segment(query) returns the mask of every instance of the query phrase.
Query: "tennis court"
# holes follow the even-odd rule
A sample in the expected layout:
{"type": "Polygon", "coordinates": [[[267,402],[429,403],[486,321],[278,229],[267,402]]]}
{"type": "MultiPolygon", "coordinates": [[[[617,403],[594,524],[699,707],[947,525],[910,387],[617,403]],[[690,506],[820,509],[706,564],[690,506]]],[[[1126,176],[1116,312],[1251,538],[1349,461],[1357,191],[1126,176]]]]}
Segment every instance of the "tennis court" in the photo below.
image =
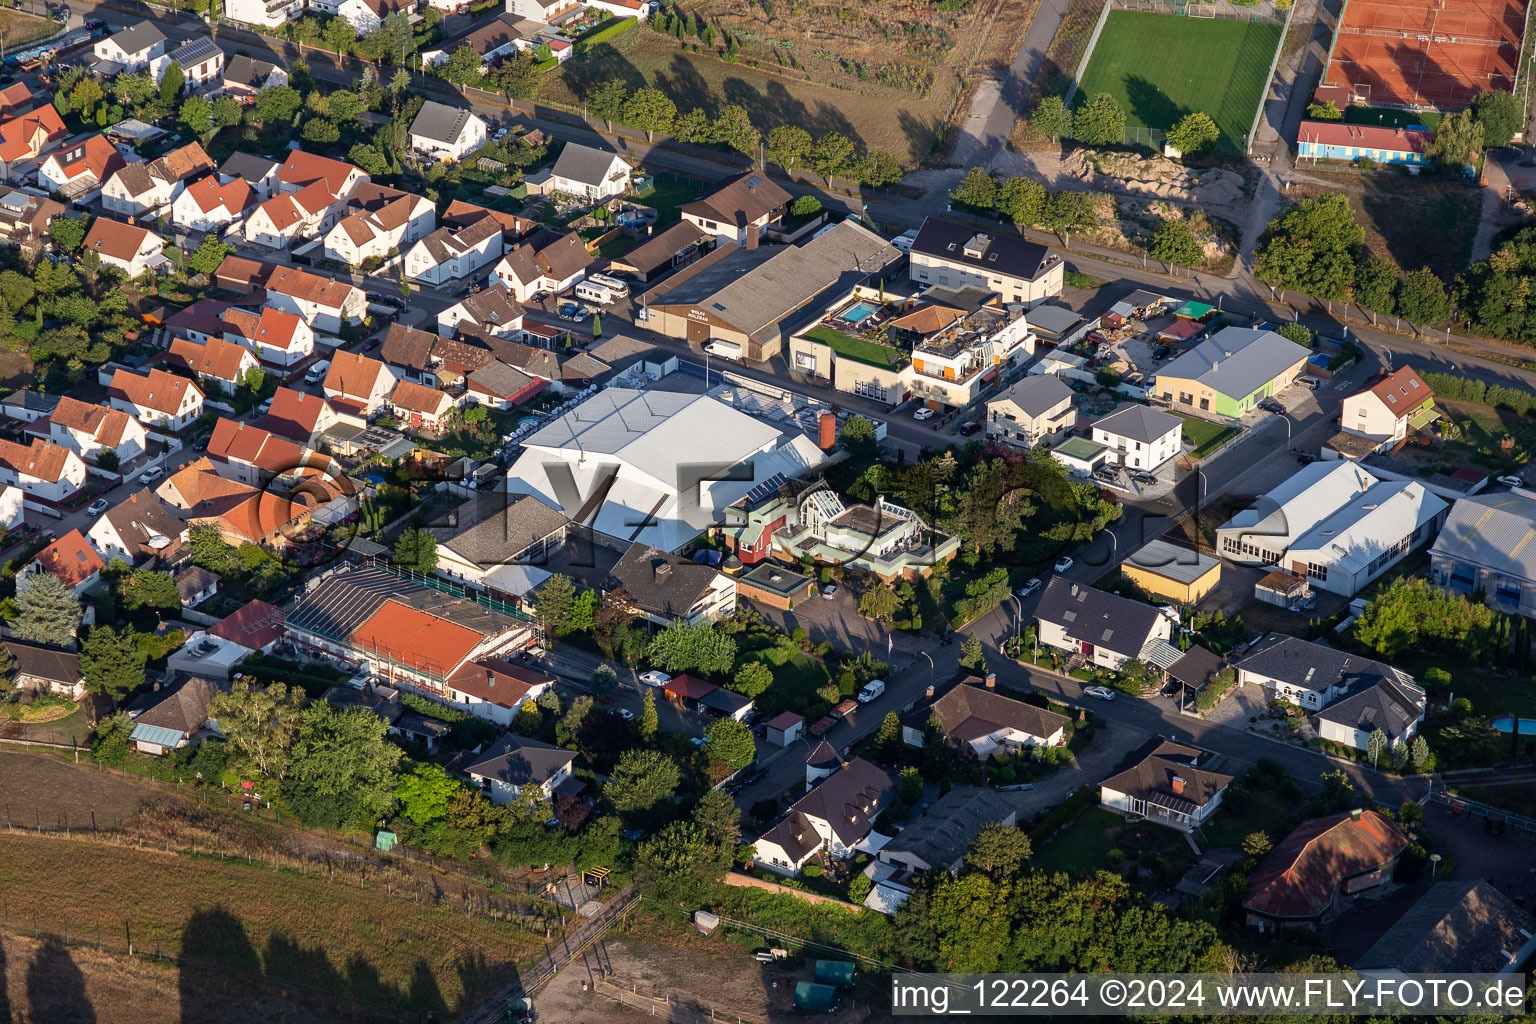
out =
{"type": "Polygon", "coordinates": [[[1450,111],[1464,107],[1478,91],[1486,89],[1512,90],[1528,8],[1524,0],[1405,0],[1391,3],[1380,0],[1347,0],[1333,44],[1323,84],[1349,88],[1352,100],[1376,107],[1428,107],[1450,111]]]}
{"type": "Polygon", "coordinates": [[[1109,13],[1078,90],[1075,102],[1081,103],[1100,93],[1110,93],[1126,112],[1128,125],[1165,131],[1187,113],[1202,111],[1211,116],[1229,144],[1241,150],[1268,85],[1268,74],[1283,29],[1277,24],[1116,10],[1109,13]]]}

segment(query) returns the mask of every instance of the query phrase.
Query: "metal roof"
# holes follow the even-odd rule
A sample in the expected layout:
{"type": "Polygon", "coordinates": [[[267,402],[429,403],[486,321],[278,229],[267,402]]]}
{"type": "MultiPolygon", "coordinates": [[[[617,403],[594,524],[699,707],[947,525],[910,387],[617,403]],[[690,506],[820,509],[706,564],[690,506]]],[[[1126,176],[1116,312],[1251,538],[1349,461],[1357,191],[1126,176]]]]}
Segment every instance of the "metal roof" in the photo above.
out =
{"type": "Polygon", "coordinates": [[[1213,555],[1177,545],[1161,539],[1154,539],[1127,557],[1124,564],[1186,585],[1194,583],[1220,563],[1213,555]]]}
{"type": "Polygon", "coordinates": [[[1159,370],[1157,377],[1193,380],[1229,398],[1241,399],[1255,392],[1299,362],[1304,362],[1310,354],[1308,350],[1272,331],[1233,327],[1226,327],[1159,370]]]}
{"type": "Polygon", "coordinates": [[[1431,548],[1432,554],[1477,565],[1519,579],[1536,581],[1536,500],[1511,492],[1464,497],[1455,501],[1443,527],[1431,548]]]}
{"type": "Polygon", "coordinates": [[[129,736],[132,741],[158,745],[163,747],[174,748],[185,738],[185,734],[174,729],[153,725],[137,724],[129,736]]]}

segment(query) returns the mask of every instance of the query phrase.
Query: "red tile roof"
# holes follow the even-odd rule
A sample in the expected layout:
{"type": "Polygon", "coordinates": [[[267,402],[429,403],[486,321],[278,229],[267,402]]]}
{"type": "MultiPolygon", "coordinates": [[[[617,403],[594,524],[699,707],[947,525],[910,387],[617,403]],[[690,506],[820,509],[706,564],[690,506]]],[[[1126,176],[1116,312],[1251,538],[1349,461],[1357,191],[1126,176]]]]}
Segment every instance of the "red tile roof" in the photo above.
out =
{"type": "Polygon", "coordinates": [[[451,404],[451,400],[447,394],[427,386],[407,381],[400,381],[390,397],[390,403],[396,407],[407,411],[435,415],[441,411],[445,403],[451,404]]]}
{"type": "Polygon", "coordinates": [[[20,474],[55,483],[60,482],[63,478],[71,457],[79,458],[69,449],[40,439],[32,441],[31,446],[24,446],[11,441],[0,440],[0,465],[20,474]]]}
{"type": "Polygon", "coordinates": [[[287,295],[301,300],[310,301],[327,308],[340,310],[355,286],[290,267],[278,266],[272,268],[264,284],[267,291],[287,295]]]}
{"type": "Polygon", "coordinates": [[[250,336],[253,341],[286,351],[290,351],[301,332],[301,327],[304,323],[303,319],[297,315],[270,307],[264,307],[250,336]]]}
{"type": "Polygon", "coordinates": [[[49,418],[50,422],[74,430],[89,434],[98,442],[110,448],[117,448],[133,420],[126,412],[83,402],[68,396],[61,396],[58,404],[49,418]]]}
{"type": "Polygon", "coordinates": [[[339,392],[342,396],[365,401],[370,398],[381,374],[392,375],[383,362],[360,354],[337,350],[323,384],[325,390],[339,392]]]}
{"type": "Polygon", "coordinates": [[[236,216],[244,213],[259,203],[259,196],[243,179],[237,177],[227,183],[221,183],[217,175],[210,175],[187,187],[186,193],[202,213],[208,214],[221,207],[236,216]]]}
{"type": "Polygon", "coordinates": [[[113,173],[127,163],[103,134],[96,134],[79,143],[50,155],[49,160],[56,164],[66,179],[73,180],[89,172],[98,182],[105,182],[113,173]]]}
{"type": "Polygon", "coordinates": [[[1396,152],[1423,153],[1435,137],[1433,132],[1331,122],[1303,120],[1298,131],[1298,144],[1313,143],[1325,146],[1348,147],[1396,152]]]}
{"type": "Polygon", "coordinates": [[[408,667],[441,678],[452,672],[483,639],[480,634],[468,628],[392,601],[388,601],[355,630],[350,639],[352,644],[408,667]]]}
{"type": "Polygon", "coordinates": [[[184,399],[189,392],[202,394],[189,379],[157,369],[150,369],[146,375],[138,375],[127,369],[118,369],[114,374],[110,387],[111,396],[126,400],[141,408],[172,415],[178,412],[184,399]]]}
{"type": "Polygon", "coordinates": [[[1308,821],[1289,834],[1249,877],[1245,908],[1278,918],[1310,919],[1322,916],[1332,903],[1338,885],[1348,878],[1386,866],[1408,846],[1408,840],[1391,822],[1373,810],[1364,810],[1356,822],[1349,811],[1308,821]]]}
{"type": "Polygon", "coordinates": [[[68,587],[73,587],[85,581],[92,573],[99,572],[105,564],[87,542],[79,529],[74,529],[60,537],[38,554],[36,561],[43,569],[59,577],[68,587]]]}
{"type": "Polygon", "coordinates": [[[307,443],[317,428],[322,417],[329,407],[325,400],[321,397],[280,386],[274,394],[271,405],[263,423],[266,429],[289,438],[303,441],[307,443]]]}
{"type": "Polygon", "coordinates": [[[232,504],[241,500],[255,492],[255,488],[219,475],[211,459],[205,456],[175,472],[161,487],[170,489],[180,500],[176,503],[181,507],[191,509],[205,502],[222,501],[232,504]]]}
{"type": "Polygon", "coordinates": [[[554,677],[500,659],[485,658],[472,662],[465,662],[447,681],[448,685],[457,690],[487,702],[514,709],[520,708],[528,693],[536,686],[552,685],[555,681],[554,677]]]}
{"type": "Polygon", "coordinates": [[[92,224],[84,243],[85,251],[98,253],[126,262],[132,262],[150,240],[162,246],[165,242],[152,232],[142,227],[119,222],[99,216],[92,224]]]}
{"type": "Polygon", "coordinates": [[[215,336],[204,346],[186,339],[173,339],[169,352],[171,357],[192,372],[206,375],[231,383],[238,381],[242,366],[250,352],[240,345],[215,336]]]}
{"type": "Polygon", "coordinates": [[[354,172],[362,173],[359,168],[345,162],[297,150],[290,152],[278,175],[278,180],[287,185],[305,185],[320,180],[332,195],[339,195],[343,189],[348,176],[354,172]]]}
{"type": "Polygon", "coordinates": [[[272,604],[259,600],[252,600],[208,630],[210,634],[257,651],[281,638],[284,632],[284,611],[272,604]]]}
{"type": "Polygon", "coordinates": [[[1415,410],[1434,397],[1434,392],[1423,382],[1418,373],[1409,366],[1403,366],[1368,389],[1373,394],[1397,416],[1403,416],[1415,410]]]}

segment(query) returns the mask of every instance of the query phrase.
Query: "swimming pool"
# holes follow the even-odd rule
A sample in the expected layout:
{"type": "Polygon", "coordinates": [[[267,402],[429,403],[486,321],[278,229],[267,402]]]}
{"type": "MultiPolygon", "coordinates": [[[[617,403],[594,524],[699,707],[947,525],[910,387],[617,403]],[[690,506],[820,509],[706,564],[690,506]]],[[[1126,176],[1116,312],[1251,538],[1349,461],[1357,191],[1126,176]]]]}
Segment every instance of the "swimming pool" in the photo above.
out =
{"type": "Polygon", "coordinates": [[[868,301],[860,301],[841,313],[838,318],[851,324],[859,324],[871,317],[881,308],[879,304],[868,301]]]}
{"type": "MultiPolygon", "coordinates": [[[[1497,731],[1508,734],[1514,731],[1515,718],[1504,716],[1492,720],[1490,724],[1497,731]]],[[[1536,736],[1536,719],[1518,719],[1518,734],[1524,736],[1536,736]]]]}

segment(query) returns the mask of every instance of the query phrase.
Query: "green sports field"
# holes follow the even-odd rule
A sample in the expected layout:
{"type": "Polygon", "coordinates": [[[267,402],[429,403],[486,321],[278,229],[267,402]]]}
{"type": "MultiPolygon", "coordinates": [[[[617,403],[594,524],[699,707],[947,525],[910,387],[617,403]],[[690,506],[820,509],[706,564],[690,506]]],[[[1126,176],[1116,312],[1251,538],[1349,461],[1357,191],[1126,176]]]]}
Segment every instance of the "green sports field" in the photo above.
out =
{"type": "Polygon", "coordinates": [[[1078,89],[1077,104],[1106,91],[1118,101],[1127,114],[1127,125],[1166,130],[1187,113],[1201,110],[1213,117],[1228,144],[1241,148],[1266,89],[1268,72],[1283,29],[1280,25],[1141,12],[1114,11],[1109,14],[1078,89]]]}

